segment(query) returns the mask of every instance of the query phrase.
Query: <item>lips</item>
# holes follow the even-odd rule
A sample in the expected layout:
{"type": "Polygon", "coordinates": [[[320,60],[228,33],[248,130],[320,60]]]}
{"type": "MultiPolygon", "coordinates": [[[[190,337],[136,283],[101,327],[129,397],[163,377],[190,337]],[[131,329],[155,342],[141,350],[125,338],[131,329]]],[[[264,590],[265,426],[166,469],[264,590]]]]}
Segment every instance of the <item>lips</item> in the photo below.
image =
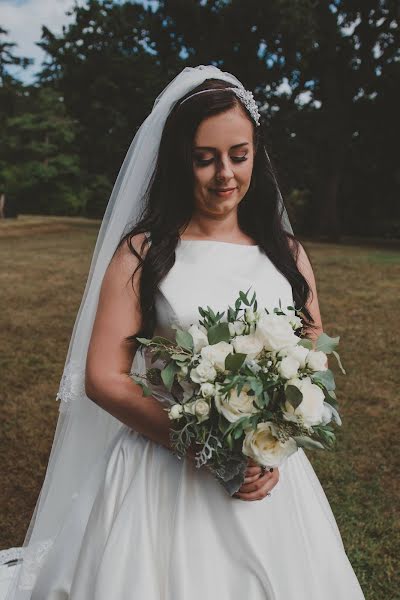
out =
{"type": "Polygon", "coordinates": [[[216,188],[211,191],[222,192],[227,191],[231,191],[237,188],[216,188]]]}

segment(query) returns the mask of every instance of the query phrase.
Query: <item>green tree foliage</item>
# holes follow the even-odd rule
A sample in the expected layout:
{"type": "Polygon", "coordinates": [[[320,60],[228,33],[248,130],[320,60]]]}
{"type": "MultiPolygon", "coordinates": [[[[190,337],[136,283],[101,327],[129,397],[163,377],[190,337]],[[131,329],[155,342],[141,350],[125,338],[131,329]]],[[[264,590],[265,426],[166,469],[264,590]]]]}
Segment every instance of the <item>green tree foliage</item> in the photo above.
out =
{"type": "MultiPolygon", "coordinates": [[[[59,143],[57,152],[63,156],[77,155],[80,168],[80,205],[87,215],[101,217],[123,158],[136,131],[151,109],[156,96],[186,65],[213,64],[236,75],[254,94],[261,108],[269,153],[278,172],[278,177],[296,231],[323,235],[336,240],[342,231],[384,235],[399,235],[400,225],[399,202],[400,173],[397,158],[397,114],[400,97],[399,11],[395,0],[295,0],[270,0],[158,0],[156,9],[129,1],[87,0],[86,5],[71,8],[72,22],[57,36],[44,26],[40,46],[45,50],[47,58],[38,78],[37,87],[53,88],[63,100],[66,118],[71,119],[75,136],[72,150],[67,139],[59,143]]],[[[30,91],[15,94],[14,112],[7,108],[4,113],[14,117],[40,110],[40,103],[26,108],[26,96],[30,91]]],[[[0,65],[11,59],[7,45],[0,65]]],[[[76,203],[69,202],[70,209],[75,211],[76,203]]],[[[27,181],[31,179],[26,161],[27,181]]],[[[23,152],[16,160],[25,160],[23,152]]]]}
{"type": "Polygon", "coordinates": [[[44,27],[40,45],[48,54],[48,61],[40,76],[40,81],[50,83],[62,93],[68,112],[80,123],[79,140],[79,149],[82,165],[90,177],[101,175],[113,181],[136,130],[151,110],[155,95],[159,93],[160,82],[166,78],[154,53],[148,30],[152,12],[140,5],[128,3],[116,4],[111,1],[89,0],[86,7],[74,6],[74,22],[57,37],[44,27]]]}
{"type": "Polygon", "coordinates": [[[19,212],[55,214],[78,214],[82,211],[80,191],[80,174],[79,161],[75,149],[76,124],[66,113],[62,98],[52,89],[31,87],[29,91],[29,108],[19,115],[8,119],[3,130],[3,142],[1,152],[6,193],[17,204],[19,212]]]}
{"type": "Polygon", "coordinates": [[[397,3],[392,0],[367,0],[362,3],[351,0],[298,0],[295,4],[290,0],[232,2],[221,0],[198,1],[174,0],[160,0],[159,17],[165,23],[172,44],[179,40],[193,64],[213,62],[223,69],[234,72],[248,87],[256,90],[256,97],[264,107],[265,122],[268,127],[269,149],[282,170],[283,188],[292,192],[289,197],[307,219],[302,225],[311,232],[325,234],[336,240],[341,232],[344,217],[352,230],[363,220],[362,228],[376,223],[376,215],[384,212],[377,199],[385,189],[385,212],[400,219],[395,199],[399,196],[399,172],[395,163],[394,128],[396,117],[393,110],[399,93],[399,43],[400,27],[397,3]],[[371,160],[360,164],[361,152],[377,158],[371,173],[371,160]],[[367,143],[368,138],[379,143],[375,150],[367,143]],[[365,176],[374,181],[372,186],[363,184],[365,176]],[[391,140],[384,148],[379,142],[382,138],[391,140]],[[283,82],[288,83],[288,93],[282,93],[283,82]],[[372,122],[379,123],[379,131],[373,126],[372,122]]]}

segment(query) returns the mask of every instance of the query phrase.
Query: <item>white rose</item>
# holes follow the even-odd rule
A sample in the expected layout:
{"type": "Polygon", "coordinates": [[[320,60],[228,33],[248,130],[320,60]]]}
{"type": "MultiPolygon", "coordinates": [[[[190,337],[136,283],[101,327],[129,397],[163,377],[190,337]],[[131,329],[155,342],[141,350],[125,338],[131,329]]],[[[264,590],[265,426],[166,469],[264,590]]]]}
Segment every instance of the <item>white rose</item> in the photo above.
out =
{"type": "Polygon", "coordinates": [[[208,403],[204,400],[202,399],[197,399],[194,404],[194,413],[198,418],[198,422],[201,422],[207,419],[209,415],[210,411],[210,407],[208,403]]]}
{"type": "Polygon", "coordinates": [[[201,383],[209,381],[214,381],[217,375],[217,373],[213,365],[210,361],[206,360],[201,360],[197,367],[193,368],[190,373],[190,378],[196,383],[201,383]]]}
{"type": "Polygon", "coordinates": [[[252,309],[248,308],[246,309],[245,310],[245,318],[246,322],[250,324],[255,322],[257,318],[256,314],[252,309]]]}
{"type": "Polygon", "coordinates": [[[288,309],[285,315],[285,316],[287,320],[292,327],[294,329],[298,329],[302,327],[302,321],[300,317],[295,314],[295,311],[288,309]]]}
{"type": "Polygon", "coordinates": [[[179,419],[182,415],[183,411],[183,409],[182,405],[178,404],[174,404],[170,409],[168,415],[171,420],[175,419],[179,419]]]}
{"type": "Polygon", "coordinates": [[[299,361],[290,356],[283,358],[278,364],[278,371],[282,377],[286,379],[290,379],[296,376],[298,372],[300,365],[299,361]]]}
{"type": "Polygon", "coordinates": [[[259,464],[272,467],[279,467],[285,459],[297,450],[297,445],[294,439],[290,438],[284,442],[280,441],[276,436],[277,430],[274,423],[267,421],[258,423],[256,430],[248,430],[243,441],[242,451],[245,455],[250,457],[259,464]]]}
{"type": "Polygon", "coordinates": [[[190,402],[185,403],[183,406],[183,410],[188,413],[197,417],[197,422],[201,422],[207,419],[209,415],[210,409],[209,405],[206,401],[201,398],[198,398],[190,402]]]}
{"type": "Polygon", "coordinates": [[[305,347],[301,345],[296,345],[298,346],[291,346],[286,349],[286,356],[290,356],[299,362],[300,366],[300,368],[304,368],[305,367],[306,359],[309,353],[309,350],[305,347]]]}
{"type": "Polygon", "coordinates": [[[310,350],[306,362],[307,366],[314,371],[322,371],[327,370],[326,361],[328,356],[324,352],[318,351],[310,350]]]}
{"type": "Polygon", "coordinates": [[[250,388],[249,386],[245,385],[238,396],[237,392],[235,388],[231,390],[227,398],[221,397],[223,396],[216,392],[215,399],[215,405],[219,413],[221,413],[229,422],[234,422],[243,417],[259,412],[259,410],[253,403],[254,395],[247,395],[250,388]]]}
{"type": "Polygon", "coordinates": [[[211,383],[206,382],[201,384],[200,391],[202,395],[202,396],[207,398],[212,397],[215,393],[215,386],[211,383]]]}
{"type": "Polygon", "coordinates": [[[245,329],[246,325],[243,321],[236,321],[228,323],[229,332],[232,337],[236,335],[241,335],[245,329]]]}
{"type": "Polygon", "coordinates": [[[261,316],[258,322],[255,334],[260,339],[267,350],[274,351],[278,351],[288,346],[294,346],[298,344],[299,339],[295,334],[292,328],[284,316],[273,313],[267,314],[261,316]]]}
{"type": "Polygon", "coordinates": [[[236,353],[242,353],[246,354],[249,359],[255,359],[258,355],[263,349],[263,344],[260,339],[253,334],[247,335],[238,335],[232,340],[232,344],[234,348],[236,353]]]}
{"type": "Polygon", "coordinates": [[[192,324],[188,330],[191,335],[193,339],[194,347],[194,352],[199,353],[201,349],[209,343],[208,340],[205,328],[196,324],[192,324]]]}
{"type": "Polygon", "coordinates": [[[233,352],[233,346],[225,341],[221,341],[216,344],[204,346],[201,350],[201,354],[202,358],[212,363],[215,367],[225,371],[225,360],[227,355],[233,352]]]}
{"type": "Polygon", "coordinates": [[[326,410],[324,407],[324,394],[321,388],[313,383],[309,377],[305,377],[304,379],[293,379],[288,381],[287,384],[296,385],[302,393],[303,399],[299,405],[295,410],[289,401],[285,401],[283,415],[286,420],[293,421],[298,421],[297,417],[301,417],[306,427],[322,424],[326,415],[326,410]]]}

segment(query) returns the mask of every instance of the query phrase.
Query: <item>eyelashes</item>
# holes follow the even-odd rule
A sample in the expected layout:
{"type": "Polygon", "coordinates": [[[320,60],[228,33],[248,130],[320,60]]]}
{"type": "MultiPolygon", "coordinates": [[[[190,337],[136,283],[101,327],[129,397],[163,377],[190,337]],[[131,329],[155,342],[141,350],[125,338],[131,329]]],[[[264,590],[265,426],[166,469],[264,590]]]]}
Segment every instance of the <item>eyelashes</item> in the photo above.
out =
{"type": "MultiPolygon", "coordinates": [[[[209,165],[213,162],[214,158],[208,159],[203,159],[195,158],[195,161],[198,166],[205,166],[209,165]]],[[[244,162],[245,161],[249,159],[246,157],[231,157],[232,161],[236,163],[244,162]]]]}

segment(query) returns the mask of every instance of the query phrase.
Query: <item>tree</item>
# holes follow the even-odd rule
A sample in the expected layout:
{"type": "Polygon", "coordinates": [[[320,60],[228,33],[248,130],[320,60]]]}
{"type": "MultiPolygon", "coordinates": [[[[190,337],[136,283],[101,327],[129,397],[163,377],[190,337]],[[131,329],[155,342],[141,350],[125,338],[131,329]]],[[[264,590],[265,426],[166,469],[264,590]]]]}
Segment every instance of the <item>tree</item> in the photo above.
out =
{"type": "Polygon", "coordinates": [[[20,212],[55,214],[79,214],[82,210],[80,195],[80,169],[78,156],[74,152],[76,125],[66,114],[64,104],[56,92],[51,89],[30,87],[29,94],[31,111],[9,118],[5,123],[1,156],[4,165],[3,173],[6,189],[16,202],[20,212]]]}

